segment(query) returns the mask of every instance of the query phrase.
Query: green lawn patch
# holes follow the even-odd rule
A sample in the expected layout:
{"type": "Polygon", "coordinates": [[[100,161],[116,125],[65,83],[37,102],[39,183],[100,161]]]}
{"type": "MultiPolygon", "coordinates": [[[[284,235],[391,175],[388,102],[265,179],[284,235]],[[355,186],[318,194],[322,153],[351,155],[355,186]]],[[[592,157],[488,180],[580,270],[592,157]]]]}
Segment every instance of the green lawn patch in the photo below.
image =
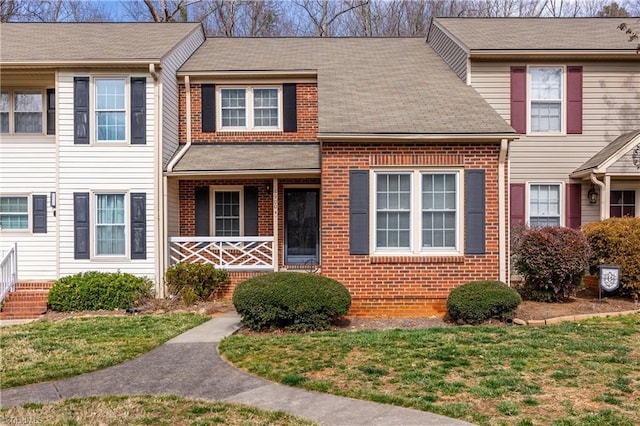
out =
{"type": "Polygon", "coordinates": [[[175,336],[208,320],[210,318],[193,314],[172,314],[159,316],[144,315],[136,316],[114,316],[79,318],[56,321],[39,321],[17,326],[0,328],[0,349],[3,357],[0,369],[0,387],[5,388],[69,377],[115,365],[131,359],[156,347],[175,336]]]}
{"type": "Polygon", "coordinates": [[[0,424],[31,424],[64,425],[216,425],[238,426],[243,425],[272,425],[276,426],[301,425],[317,425],[317,424],[286,413],[265,411],[242,405],[182,398],[174,396],[108,396],[101,397],[69,399],[58,403],[42,404],[27,404],[23,406],[0,410],[0,424]]]}
{"type": "Polygon", "coordinates": [[[447,415],[483,425],[550,425],[634,425],[640,422],[640,315],[602,319],[543,327],[457,327],[409,330],[311,333],[312,334],[236,335],[224,339],[219,348],[224,357],[238,367],[271,380],[308,389],[403,406],[447,415]]]}

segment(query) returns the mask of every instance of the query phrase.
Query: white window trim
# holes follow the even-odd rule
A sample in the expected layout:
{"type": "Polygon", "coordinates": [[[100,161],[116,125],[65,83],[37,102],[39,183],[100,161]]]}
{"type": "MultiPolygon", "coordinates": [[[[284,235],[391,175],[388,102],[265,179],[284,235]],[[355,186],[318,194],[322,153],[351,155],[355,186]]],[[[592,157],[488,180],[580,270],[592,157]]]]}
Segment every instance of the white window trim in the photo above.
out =
{"type": "Polygon", "coordinates": [[[127,145],[131,143],[130,119],[131,111],[131,98],[130,79],[131,75],[127,74],[118,74],[114,75],[110,74],[105,75],[97,74],[91,76],[90,81],[90,96],[89,94],[90,104],[89,110],[90,116],[90,143],[93,145],[103,146],[114,145],[127,145]],[[96,106],[97,102],[96,101],[97,96],[96,91],[96,80],[101,80],[104,79],[119,79],[124,80],[125,86],[125,140],[120,140],[110,141],[106,140],[102,141],[98,141],[97,134],[98,130],[96,117],[97,113],[96,106]]]}
{"type": "Polygon", "coordinates": [[[90,230],[91,252],[91,260],[102,261],[121,261],[124,259],[130,259],[130,195],[129,191],[115,190],[95,190],[90,192],[91,193],[90,210],[90,230]],[[124,219],[125,231],[125,255],[98,255],[97,252],[97,207],[97,195],[124,195],[124,205],[125,215],[124,219]]]}
{"type": "Polygon", "coordinates": [[[378,168],[370,170],[369,189],[369,200],[370,222],[369,227],[370,253],[374,256],[458,256],[464,253],[463,241],[464,229],[464,170],[460,168],[438,168],[419,167],[415,168],[378,168]],[[386,174],[388,173],[411,174],[411,198],[410,245],[410,249],[396,248],[380,248],[376,247],[377,214],[376,199],[377,174],[386,174]],[[457,205],[456,212],[456,247],[450,249],[438,247],[434,248],[422,248],[422,209],[421,205],[422,189],[422,174],[454,174],[456,178],[456,201],[457,205]]]}
{"type": "Polygon", "coordinates": [[[567,107],[567,78],[566,65],[550,64],[532,64],[527,65],[526,112],[527,135],[534,136],[561,136],[566,135],[567,107]],[[532,101],[531,90],[531,68],[561,68],[561,93],[562,97],[561,102],[561,123],[560,132],[535,132],[531,130],[531,105],[532,101]]]}
{"type": "Polygon", "coordinates": [[[240,223],[240,236],[245,236],[244,223],[244,186],[240,185],[218,185],[216,186],[210,186],[209,208],[210,214],[210,234],[215,237],[215,221],[216,217],[215,206],[215,196],[216,192],[239,192],[240,215],[239,219],[240,223]]]}
{"type": "Polygon", "coordinates": [[[531,185],[559,185],[559,216],[560,214],[559,226],[563,227],[567,225],[565,225],[565,217],[566,213],[565,208],[566,201],[565,200],[565,185],[563,182],[555,181],[526,181],[525,206],[525,212],[526,222],[527,226],[530,226],[531,210],[530,204],[531,200],[531,185]]]}
{"type": "Polygon", "coordinates": [[[222,132],[245,131],[259,132],[260,131],[283,131],[283,90],[281,85],[216,85],[215,101],[216,113],[216,129],[222,132]],[[276,89],[278,94],[278,126],[270,126],[258,127],[254,126],[254,108],[253,89],[276,89]],[[245,116],[246,126],[222,126],[222,89],[244,89],[246,94],[245,116]]]}
{"type": "Polygon", "coordinates": [[[0,233],[5,235],[16,234],[22,235],[27,234],[31,234],[32,232],[33,213],[32,210],[32,193],[1,193],[0,197],[23,197],[27,198],[27,229],[3,229],[0,225],[0,233]]]}
{"type": "Polygon", "coordinates": [[[9,100],[9,108],[8,112],[9,120],[9,128],[7,133],[0,133],[3,136],[20,136],[46,135],[47,123],[47,107],[46,88],[38,87],[16,87],[14,88],[1,88],[0,90],[3,91],[8,92],[9,100]],[[16,133],[15,130],[15,107],[14,96],[15,92],[38,92],[41,94],[42,108],[41,112],[42,120],[41,118],[42,127],[41,132],[29,133],[24,132],[16,133]]]}

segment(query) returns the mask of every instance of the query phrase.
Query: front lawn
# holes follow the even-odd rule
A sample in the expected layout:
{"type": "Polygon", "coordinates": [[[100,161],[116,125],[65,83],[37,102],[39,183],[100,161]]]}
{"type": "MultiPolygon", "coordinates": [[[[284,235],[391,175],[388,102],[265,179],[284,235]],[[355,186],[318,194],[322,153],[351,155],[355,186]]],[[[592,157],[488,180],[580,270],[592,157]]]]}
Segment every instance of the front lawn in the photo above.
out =
{"type": "Polygon", "coordinates": [[[623,317],[541,327],[461,327],[412,330],[372,331],[274,335],[234,335],[223,340],[219,348],[224,357],[238,367],[273,381],[323,392],[403,406],[437,413],[484,425],[640,425],[640,315],[623,317]]]}
{"type": "Polygon", "coordinates": [[[172,314],[159,316],[144,315],[136,316],[115,316],[80,318],[57,321],[39,321],[17,326],[0,328],[0,350],[2,354],[2,362],[0,368],[0,389],[69,377],[101,369],[118,364],[147,352],[175,336],[208,320],[210,318],[191,314],[172,314]]]}
{"type": "Polygon", "coordinates": [[[0,424],[90,425],[235,425],[265,425],[274,426],[315,425],[317,424],[282,412],[270,412],[242,405],[190,399],[173,396],[108,396],[100,397],[71,399],[56,403],[44,404],[25,404],[25,406],[0,410],[0,424]]]}

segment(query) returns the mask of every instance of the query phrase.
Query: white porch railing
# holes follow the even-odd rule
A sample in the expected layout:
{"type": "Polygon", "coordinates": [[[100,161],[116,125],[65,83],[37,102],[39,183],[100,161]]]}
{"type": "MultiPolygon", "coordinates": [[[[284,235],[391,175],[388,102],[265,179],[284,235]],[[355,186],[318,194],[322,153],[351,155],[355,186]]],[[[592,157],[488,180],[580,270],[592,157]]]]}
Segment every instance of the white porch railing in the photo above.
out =
{"type": "Polygon", "coordinates": [[[274,237],[169,237],[169,249],[170,261],[172,265],[179,262],[194,263],[211,263],[218,267],[229,271],[258,270],[275,270],[274,249],[274,237]]]}
{"type": "Polygon", "coordinates": [[[15,286],[17,278],[17,246],[15,242],[11,246],[0,248],[0,302],[2,302],[8,293],[15,290],[15,286]]]}

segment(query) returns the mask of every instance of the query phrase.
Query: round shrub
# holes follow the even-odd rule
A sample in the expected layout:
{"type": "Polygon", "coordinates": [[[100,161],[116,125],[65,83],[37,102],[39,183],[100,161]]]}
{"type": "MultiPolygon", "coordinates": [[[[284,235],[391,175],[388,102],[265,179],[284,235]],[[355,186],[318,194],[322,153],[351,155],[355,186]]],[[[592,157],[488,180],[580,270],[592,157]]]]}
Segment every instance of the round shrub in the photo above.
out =
{"type": "Polygon", "coordinates": [[[184,263],[180,262],[166,270],[165,279],[169,293],[180,298],[185,304],[190,305],[198,301],[205,301],[209,299],[215,290],[219,289],[223,285],[228,283],[229,279],[226,270],[220,269],[216,269],[214,265],[203,263],[184,263]]]}
{"type": "Polygon", "coordinates": [[[297,331],[319,330],[328,328],[335,319],[346,314],[349,310],[351,303],[351,297],[347,289],[339,282],[329,278],[314,274],[295,272],[277,272],[257,276],[239,283],[234,290],[232,301],[237,311],[242,317],[244,324],[251,329],[258,330],[269,328],[281,328],[297,331]]]}
{"type": "Polygon", "coordinates": [[[447,307],[449,315],[454,321],[471,324],[476,324],[489,319],[494,318],[502,320],[513,317],[516,309],[522,300],[517,291],[501,282],[488,280],[489,281],[473,281],[465,284],[451,291],[447,299],[447,307]]]}
{"type": "Polygon", "coordinates": [[[521,242],[516,255],[516,270],[524,276],[523,293],[537,300],[556,302],[564,301],[574,294],[587,271],[591,250],[588,242],[580,231],[568,228],[554,227],[545,227],[534,229],[528,229],[523,233],[521,242]]]}
{"type": "Polygon", "coordinates": [[[48,295],[48,303],[51,309],[58,311],[69,311],[125,309],[148,297],[151,293],[152,283],[148,278],[135,276],[127,273],[109,273],[90,271],[61,278],[55,282],[48,295]]]}
{"type": "Polygon", "coordinates": [[[589,262],[590,270],[592,274],[598,273],[599,265],[609,265],[620,266],[620,280],[622,291],[636,298],[640,297],[640,217],[627,217],[623,218],[612,218],[599,222],[589,223],[583,227],[583,231],[593,250],[593,254],[589,262]]]}

